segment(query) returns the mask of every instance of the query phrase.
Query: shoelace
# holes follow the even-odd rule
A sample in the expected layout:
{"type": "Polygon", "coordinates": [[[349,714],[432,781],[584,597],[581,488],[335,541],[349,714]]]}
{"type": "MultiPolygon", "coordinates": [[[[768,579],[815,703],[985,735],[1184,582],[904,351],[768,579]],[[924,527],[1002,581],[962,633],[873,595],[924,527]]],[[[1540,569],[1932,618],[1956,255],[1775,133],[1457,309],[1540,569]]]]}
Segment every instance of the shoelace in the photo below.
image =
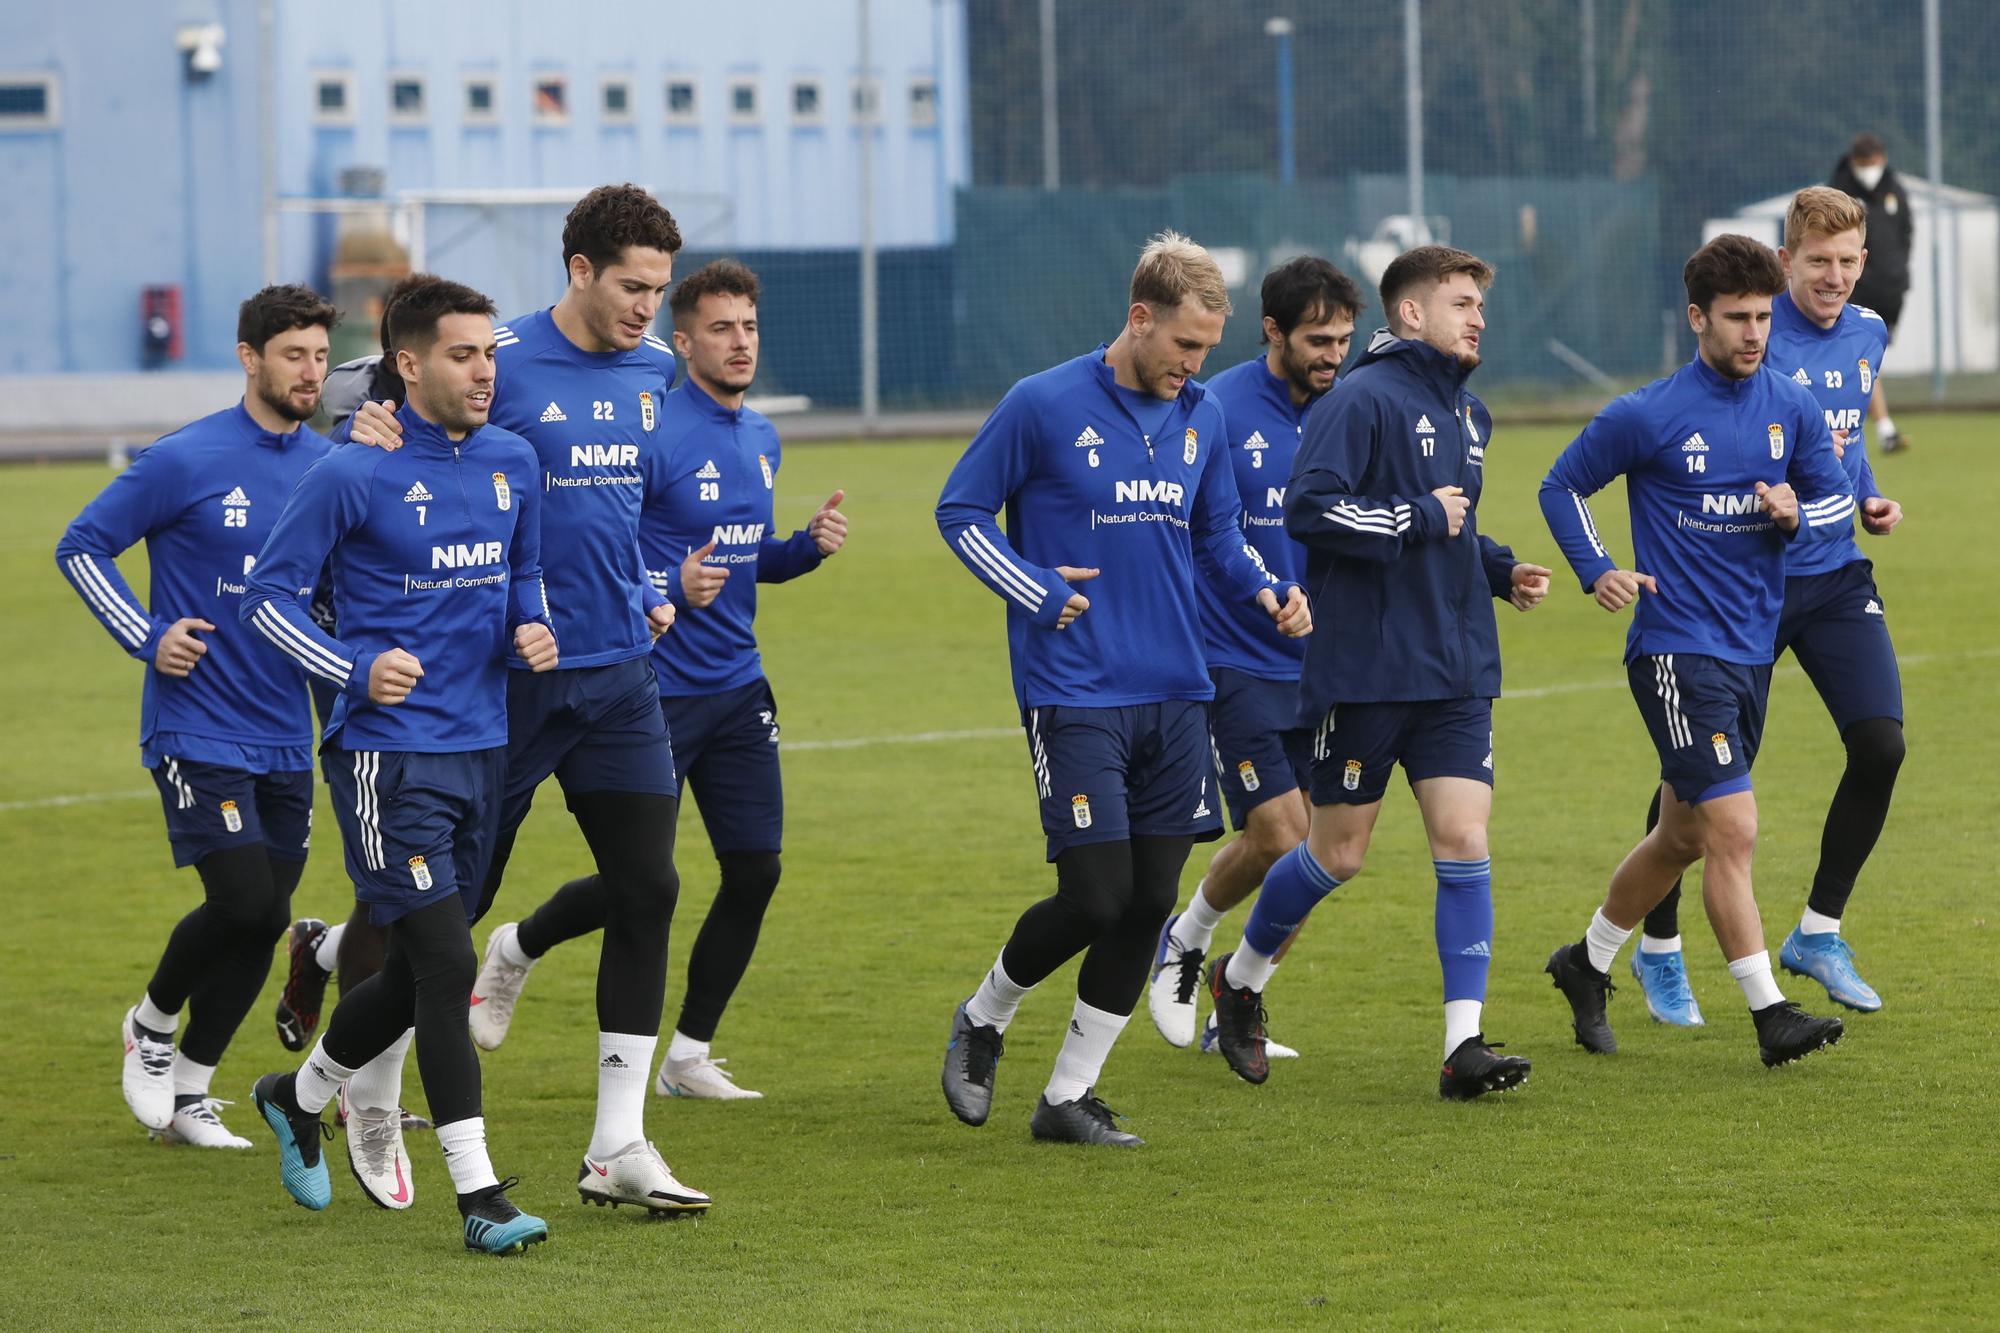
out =
{"type": "Polygon", "coordinates": [[[1199,981],[1204,959],[1203,950],[1183,949],[1179,961],[1180,973],[1176,986],[1176,1002],[1182,1005],[1192,1004],[1195,988],[1199,981]]]}
{"type": "Polygon", "coordinates": [[[704,1067],[720,1078],[733,1083],[733,1074],[720,1067],[727,1062],[727,1057],[706,1059],[700,1060],[685,1072],[691,1075],[700,1072],[704,1067]]]}
{"type": "Polygon", "coordinates": [[[358,1144],[369,1174],[384,1174],[394,1166],[395,1131],[400,1128],[400,1111],[380,1113],[349,1107],[348,1135],[358,1144]]]}
{"type": "Polygon", "coordinates": [[[521,1182],[519,1176],[511,1176],[500,1180],[493,1185],[476,1192],[463,1211],[468,1219],[476,1217],[485,1222],[508,1222],[521,1215],[521,1210],[505,1197],[506,1193],[521,1182]]]}
{"type": "Polygon", "coordinates": [[[1252,1039],[1265,1039],[1267,1015],[1259,994],[1244,988],[1229,988],[1225,981],[1223,994],[1216,1010],[1219,1028],[1245,1025],[1243,1036],[1252,1039]],[[1224,1025],[1222,1017],[1226,1013],[1231,1021],[1224,1025]]]}
{"type": "Polygon", "coordinates": [[[993,1081],[997,1061],[1004,1054],[1004,1042],[998,1030],[989,1026],[973,1026],[968,1031],[964,1056],[966,1076],[971,1081],[984,1085],[993,1081]]]}
{"type": "Polygon", "coordinates": [[[1663,998],[1673,1004],[1691,1004],[1693,1000],[1690,982],[1680,955],[1672,955],[1673,961],[1663,966],[1660,973],[1662,984],[1663,998]]]}
{"type": "Polygon", "coordinates": [[[1084,1113],[1107,1129],[1115,1129],[1115,1120],[1123,1118],[1092,1092],[1086,1092],[1081,1099],[1081,1108],[1084,1113]]]}
{"type": "Polygon", "coordinates": [[[231,1101],[211,1097],[179,1109],[180,1113],[198,1121],[221,1128],[225,1128],[216,1113],[218,1108],[235,1104],[231,1101]]]}
{"type": "Polygon", "coordinates": [[[496,982],[492,992],[485,997],[484,1003],[491,1006],[490,1014],[496,1019],[504,1023],[510,1021],[513,1007],[525,977],[529,969],[516,967],[502,959],[498,960],[496,982]]]}
{"type": "Polygon", "coordinates": [[[151,1078],[164,1078],[171,1077],[176,1049],[172,1043],[155,1041],[140,1033],[135,1032],[135,1045],[141,1061],[144,1074],[151,1078]]]}

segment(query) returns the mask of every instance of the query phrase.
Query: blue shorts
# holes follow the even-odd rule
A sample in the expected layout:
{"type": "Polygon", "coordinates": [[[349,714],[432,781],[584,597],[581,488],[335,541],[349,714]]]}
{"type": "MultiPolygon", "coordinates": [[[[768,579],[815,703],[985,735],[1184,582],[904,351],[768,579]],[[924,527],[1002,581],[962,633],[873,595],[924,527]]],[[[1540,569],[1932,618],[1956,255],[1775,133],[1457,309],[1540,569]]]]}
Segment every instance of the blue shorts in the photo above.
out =
{"type": "Polygon", "coordinates": [[[481,890],[495,845],[506,748],[444,754],[348,750],[330,746],[322,751],[323,770],[343,840],[347,872],[375,924],[387,925],[446,896],[457,895],[470,921],[479,905],[481,890]]]}
{"type": "Polygon", "coordinates": [[[768,682],[761,677],[746,685],[714,695],[661,697],[659,701],[672,742],[674,762],[693,792],[714,852],[779,852],[782,843],[783,801],[779,762],[779,729],[775,703],[768,682]]]}
{"type": "Polygon", "coordinates": [[[261,844],[272,858],[303,863],[308,858],[313,802],[312,776],[309,770],[255,773],[239,768],[163,756],[151,771],[161,796],[175,867],[193,866],[218,851],[261,844]]]}
{"type": "Polygon", "coordinates": [[[1431,701],[1340,704],[1330,710],[1313,735],[1309,793],[1312,805],[1369,805],[1384,799],[1392,769],[1400,762],[1409,783],[1442,777],[1459,777],[1494,784],[1491,699],[1476,698],[1431,701]]]}
{"type": "Polygon", "coordinates": [[[1751,789],[1750,773],[1764,725],[1770,675],[1769,665],[1750,666],[1696,654],[1637,655],[1627,664],[1629,685],[1661,760],[1661,776],[1681,802],[1692,804],[1751,789]]]}
{"type": "Polygon", "coordinates": [[[501,827],[511,832],[528,816],[538,786],[553,773],[567,796],[599,791],[678,795],[679,784],[654,672],[647,657],[607,665],[537,673],[511,669],[508,674],[509,743],[506,749],[505,795],[501,803],[501,827]]]}
{"type": "Polygon", "coordinates": [[[1201,842],[1220,837],[1205,702],[1179,700],[1121,707],[1047,706],[1027,709],[1024,714],[1049,861],[1067,848],[1144,836],[1190,836],[1201,842]]]}
{"type": "Polygon", "coordinates": [[[1250,810],[1272,799],[1304,788],[1309,780],[1312,731],[1294,725],[1298,698],[1297,682],[1267,680],[1228,668],[1213,668],[1208,672],[1217,692],[1210,705],[1210,730],[1218,783],[1234,830],[1244,829],[1250,810]]]}
{"type": "Polygon", "coordinates": [[[1821,574],[1786,579],[1785,598],[1776,637],[1776,652],[1782,654],[1788,647],[1817,689],[1841,733],[1855,722],[1878,718],[1903,719],[1899,669],[1880,597],[1872,575],[1872,562],[1861,560],[1821,574]]]}

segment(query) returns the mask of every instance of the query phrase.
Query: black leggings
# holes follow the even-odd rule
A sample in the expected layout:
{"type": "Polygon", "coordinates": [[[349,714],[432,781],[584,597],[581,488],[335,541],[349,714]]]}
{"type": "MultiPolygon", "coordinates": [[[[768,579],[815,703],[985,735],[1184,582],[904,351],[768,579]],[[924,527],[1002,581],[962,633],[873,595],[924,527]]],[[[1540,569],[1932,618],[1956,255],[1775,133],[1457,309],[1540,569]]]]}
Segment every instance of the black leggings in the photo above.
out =
{"type": "MultiPolygon", "coordinates": [[[[1808,901],[1809,909],[1836,919],[1841,918],[1860,872],[1876,844],[1885,821],[1905,749],[1902,725],[1894,719],[1876,718],[1851,724],[1843,734],[1847,765],[1832,800],[1822,834],[1820,858],[1808,901]]],[[[1643,933],[1659,940],[1679,934],[1678,915],[1681,885],[1678,879],[1664,900],[1646,918],[1643,933]]],[[[1660,795],[1656,788],[1647,818],[1648,832],[1659,822],[1660,795]]]]}
{"type": "Polygon", "coordinates": [[[387,930],[371,921],[367,904],[357,902],[347,922],[337,949],[337,987],[343,996],[381,970],[387,946],[387,930]]]}
{"type": "MultiPolygon", "coordinates": [[[[600,1031],[656,1037],[664,1001],[669,933],[680,884],[672,861],[679,801],[667,795],[602,791],[569,796],[569,806],[593,854],[599,874],[566,884],[550,901],[521,923],[519,941],[530,957],[538,957],[559,941],[603,928],[596,996],[600,1031]]],[[[502,831],[483,901],[490,905],[498,889],[513,842],[513,834],[502,831]]]]}
{"type": "Polygon", "coordinates": [[[481,1081],[477,1056],[467,1028],[470,995],[477,971],[477,961],[461,897],[455,894],[402,917],[387,928],[387,946],[381,971],[342,994],[321,1039],[327,1054],[340,1065],[357,1069],[383,1052],[414,1024],[418,1066],[432,1118],[439,1126],[481,1115],[481,1081]]]}
{"type": "Polygon", "coordinates": [[[1121,1015],[1130,1015],[1144,986],[1161,926],[1178,899],[1180,874],[1195,841],[1188,837],[1134,837],[1130,841],[1090,844],[1065,850],[1057,857],[1058,891],[1030,907],[1020,918],[1001,956],[1007,975],[1020,986],[1037,985],[1078,953],[1086,953],[1078,976],[1077,997],[1093,1007],[1121,1015]]]}
{"type": "Polygon", "coordinates": [[[210,1066],[216,1065],[261,991],[271,967],[275,942],[289,927],[291,897],[303,871],[303,862],[270,857],[263,846],[247,846],[216,852],[196,864],[206,897],[174,927],[147,990],[154,1004],[168,1013],[190,1007],[190,1019],[179,1045],[191,1061],[210,1066]]]}

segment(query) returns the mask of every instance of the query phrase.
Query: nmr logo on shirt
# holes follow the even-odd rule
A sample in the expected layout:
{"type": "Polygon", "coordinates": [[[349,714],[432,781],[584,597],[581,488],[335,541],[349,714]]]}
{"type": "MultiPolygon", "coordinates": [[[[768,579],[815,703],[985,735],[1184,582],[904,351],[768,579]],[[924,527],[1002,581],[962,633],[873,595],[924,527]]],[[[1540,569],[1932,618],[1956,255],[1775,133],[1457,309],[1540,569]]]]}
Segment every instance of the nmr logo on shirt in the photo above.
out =
{"type": "Polygon", "coordinates": [[[1182,484],[1157,480],[1133,480],[1115,482],[1115,501],[1120,502],[1161,502],[1176,505],[1184,503],[1185,490],[1182,484]]]}
{"type": "Polygon", "coordinates": [[[432,546],[432,570],[461,568],[501,562],[503,543],[496,541],[468,544],[461,543],[450,546],[432,546]]]}
{"type": "Polygon", "coordinates": [[[574,468],[609,466],[635,466],[638,462],[638,446],[634,444],[587,444],[572,446],[570,452],[570,465],[574,468]]]}
{"type": "Polygon", "coordinates": [[[1753,493],[1739,494],[1703,494],[1701,512],[1705,514],[1728,515],[1743,515],[1761,512],[1759,498],[1753,493]]]}
{"type": "Polygon", "coordinates": [[[761,524],[719,524],[714,526],[711,539],[719,546],[757,544],[763,540],[766,525],[761,524]]]}

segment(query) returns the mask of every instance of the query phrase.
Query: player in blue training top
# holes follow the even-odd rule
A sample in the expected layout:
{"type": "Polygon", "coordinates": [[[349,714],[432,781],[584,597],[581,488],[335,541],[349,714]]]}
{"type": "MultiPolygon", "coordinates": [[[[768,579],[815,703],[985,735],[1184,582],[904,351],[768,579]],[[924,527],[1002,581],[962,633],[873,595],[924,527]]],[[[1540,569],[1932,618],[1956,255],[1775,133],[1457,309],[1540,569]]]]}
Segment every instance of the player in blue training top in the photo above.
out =
{"type": "MultiPolygon", "coordinates": [[[[646,498],[639,538],[653,580],[680,610],[673,633],[654,647],[653,664],[678,772],[693,788],[720,867],[721,884],[687,962],[687,995],[654,1086],[661,1095],[753,1100],[763,1094],[740,1087],[710,1054],[710,1043],[726,1005],[748,967],[764,915],[779,878],[782,813],[776,705],[762,669],[753,627],[759,583],[784,581],[813,570],[843,546],[847,528],[836,491],[802,530],[783,538],[770,535],[780,440],[768,419],[742,405],[758,365],[757,277],[739,262],[719,259],[677,283],[671,296],[676,348],[688,366],[688,381],[666,397],[659,433],[661,447],[644,455],[646,498]]],[[[557,943],[603,927],[605,898],[598,876],[570,881],[517,927],[520,950],[536,961],[557,943]]]]}
{"type": "Polygon", "coordinates": [[[263,985],[307,856],[312,804],[310,712],[299,668],[236,621],[236,607],[257,551],[295,483],[329,446],[304,424],[318,410],[335,310],[306,287],[273,285],[241,303],[237,354],[247,377],[240,404],[175,431],[144,451],[71,522],[56,549],[58,566],[122,649],[146,665],[140,729],[141,758],[161,792],[174,864],[197,867],[205,898],[175,926],[142,998],[122,1019],[124,1097],[139,1122],[171,1141],[223,1149],[252,1146],[223,1127],[208,1093],[215,1067],[263,985]],[[147,545],[152,590],[142,604],[119,573],[114,557],[143,539],[147,545]],[[184,1041],[173,1043],[181,1009],[193,1007],[184,1041]]]}
{"type": "MultiPolygon", "coordinates": [[[[1796,546],[1787,554],[1784,608],[1779,619],[1774,655],[1790,649],[1814,684],[1839,731],[1848,758],[1822,833],[1820,858],[1800,924],[1788,936],[1778,954],[1783,969],[1821,981],[1835,1002],[1867,1013],[1881,1008],[1880,996],[1859,975],[1839,928],[1847,901],[1883,826],[1905,750],[1899,672],[1872,566],[1851,536],[1796,546]]],[[[1782,259],[1789,285],[1773,302],[1768,361],[1811,390],[1822,406],[1855,496],[1862,524],[1870,533],[1887,534],[1902,520],[1901,506],[1881,495],[1869,461],[1863,423],[1886,348],[1886,325],[1871,311],[1848,302],[1865,261],[1867,210],[1861,202],[1837,189],[1821,186],[1799,191],[1788,210],[1782,259]]],[[[1631,965],[1655,1020],[1684,1026],[1702,1023],[1685,971],[1679,940],[1679,882],[1649,915],[1631,965]]],[[[1658,819],[1658,792],[1648,815],[1649,830],[1658,819]]]]}
{"type": "Polygon", "coordinates": [[[1703,900],[1723,953],[1749,1004],[1765,1065],[1782,1064],[1840,1039],[1842,1023],[1809,1015],[1783,997],[1774,980],[1752,889],[1751,867],[1757,824],[1750,774],[1761,734],[1788,553],[1795,543],[1838,540],[1850,531],[1854,500],[1821,408],[1809,391],[1766,363],[1772,300],[1786,285],[1779,259],[1768,248],[1744,236],[1723,235],[1701,248],[1684,267],[1689,321],[1698,338],[1698,354],[1682,371],[1613,401],[1561,454],[1540,488],[1543,513],[1584,587],[1609,612],[1637,602],[1625,655],[1630,686],[1661,761],[1661,821],[1619,866],[1583,940],[1554,951],[1545,967],[1570,1003],[1577,1042],[1595,1054],[1617,1049],[1606,1014],[1610,969],[1618,949],[1689,864],[1704,859],[1703,900]],[[1620,569],[1598,535],[1586,498],[1624,475],[1636,554],[1632,568],[1620,569]]]}
{"type": "MultiPolygon", "coordinates": [[[[673,606],[648,580],[637,541],[647,453],[660,449],[660,410],[674,374],[673,352],[649,331],[668,285],[681,234],[669,212],[643,188],[622,184],[593,190],[570,211],[563,232],[568,288],[556,305],[496,329],[499,346],[494,420],[532,443],[542,466],[544,564],[552,597],[564,615],[563,667],[543,676],[516,670],[508,686],[509,739],[500,833],[479,911],[483,916],[499,890],[516,833],[542,781],[554,774],[603,879],[606,917],[596,986],[598,1099],[592,1136],[577,1173],[577,1189],[587,1203],[629,1203],[654,1212],[700,1211],[711,1204],[707,1194],[678,1182],[644,1131],[645,1098],[664,997],[668,934],[679,885],[672,858],[679,785],[649,657],[654,640],[673,622],[673,606]]],[[[488,1050],[498,1046],[530,960],[506,926],[491,931],[472,997],[473,1039],[488,1050]]],[[[377,444],[394,439],[393,418],[376,402],[355,413],[353,439],[377,444]]]]}
{"type": "MultiPolygon", "coordinates": [[[[1209,711],[1217,782],[1238,837],[1217,852],[1187,906],[1163,927],[1147,994],[1151,1016],[1163,1038],[1183,1048],[1196,1040],[1197,989],[1214,930],[1228,912],[1253,894],[1274,862],[1304,839],[1311,809],[1303,794],[1309,775],[1311,732],[1297,724],[1297,687],[1306,642],[1271,635],[1268,620],[1257,608],[1227,600],[1205,581],[1197,587],[1209,674],[1216,692],[1209,711]]],[[[1245,535],[1274,576],[1297,583],[1305,578],[1306,550],[1283,530],[1286,487],[1308,409],[1330,389],[1349,348],[1363,299],[1354,282],[1325,259],[1302,255],[1272,270],[1261,283],[1262,355],[1208,379],[1205,386],[1226,412],[1228,453],[1243,506],[1245,535]]],[[[1214,1051],[1215,1019],[1201,1033],[1201,1050],[1214,1051]]],[[[1269,1057],[1297,1055],[1293,1049],[1266,1041],[1269,1057]]]]}
{"type": "Polygon", "coordinates": [[[1094,1091],[1103,1064],[1146,984],[1148,963],[1192,845],[1219,836],[1205,706],[1213,692],[1203,655],[1196,585],[1206,577],[1276,621],[1273,635],[1309,633],[1311,615],[1300,586],[1273,578],[1243,535],[1223,413],[1194,377],[1220,338],[1229,307],[1226,284],[1208,252],[1169,231],[1145,247],[1133,276],[1127,322],[1115,342],[1017,383],[975,436],[947,480],[935,512],[940,531],[957,556],[1006,603],[1010,659],[1058,891],[1027,910],[976,993],[953,1012],[941,1079],[947,1103],[969,1125],[987,1120],[1003,1034],[1027,992],[1078,953],[1084,953],[1068,1033],[1030,1125],[1037,1139],[1137,1147],[1094,1091]]]}
{"type": "Polygon", "coordinates": [[[558,656],[539,565],[539,479],[534,452],[519,436],[487,424],[494,383],[493,304],[457,283],[419,273],[399,283],[388,306],[388,341],[409,396],[401,415],[405,446],[395,451],[338,448],[302,479],[265,544],[238,614],[298,664],[341,690],[322,747],[324,770],[341,828],[348,874],[389,940],[383,970],[342,996],[321,1037],[295,1074],[271,1073],[257,1080],[252,1099],[278,1137],[282,1183],[297,1203],[317,1211],[331,1204],[330,1180],[320,1151],[321,1111],[355,1072],[414,1029],[425,1090],[456,1193],[465,1247],[496,1254],[546,1239],[547,1225],[510,1203],[488,1157],[477,1054],[465,1025],[476,960],[469,928],[493,846],[509,724],[504,705],[510,651],[533,672],[553,669],[558,656]],[[320,630],[304,605],[330,557],[341,639],[320,630]]]}
{"type": "Polygon", "coordinates": [[[1531,1072],[1528,1060],[1495,1054],[1480,1025],[1494,930],[1488,835],[1494,773],[1492,701],[1501,693],[1495,598],[1529,611],[1546,595],[1550,570],[1524,562],[1478,530],[1476,515],[1492,418],[1465,383],[1478,364],[1491,266],[1465,251],[1426,245],[1399,256],[1383,273],[1379,294],[1387,321],[1308,417],[1286,492],[1286,530],[1308,550],[1308,582],[1324,621],[1302,665],[1297,717],[1315,727],[1309,788],[1312,810],[1307,839],[1271,867],[1237,948],[1209,966],[1221,1051],[1239,1077],[1261,1084],[1269,1072],[1261,1002],[1282,945],[1323,897],[1359,873],[1394,765],[1401,763],[1422,815],[1436,874],[1435,940],[1443,977],[1444,1033],[1440,1096],[1463,1100],[1517,1086],[1531,1072]]]}

